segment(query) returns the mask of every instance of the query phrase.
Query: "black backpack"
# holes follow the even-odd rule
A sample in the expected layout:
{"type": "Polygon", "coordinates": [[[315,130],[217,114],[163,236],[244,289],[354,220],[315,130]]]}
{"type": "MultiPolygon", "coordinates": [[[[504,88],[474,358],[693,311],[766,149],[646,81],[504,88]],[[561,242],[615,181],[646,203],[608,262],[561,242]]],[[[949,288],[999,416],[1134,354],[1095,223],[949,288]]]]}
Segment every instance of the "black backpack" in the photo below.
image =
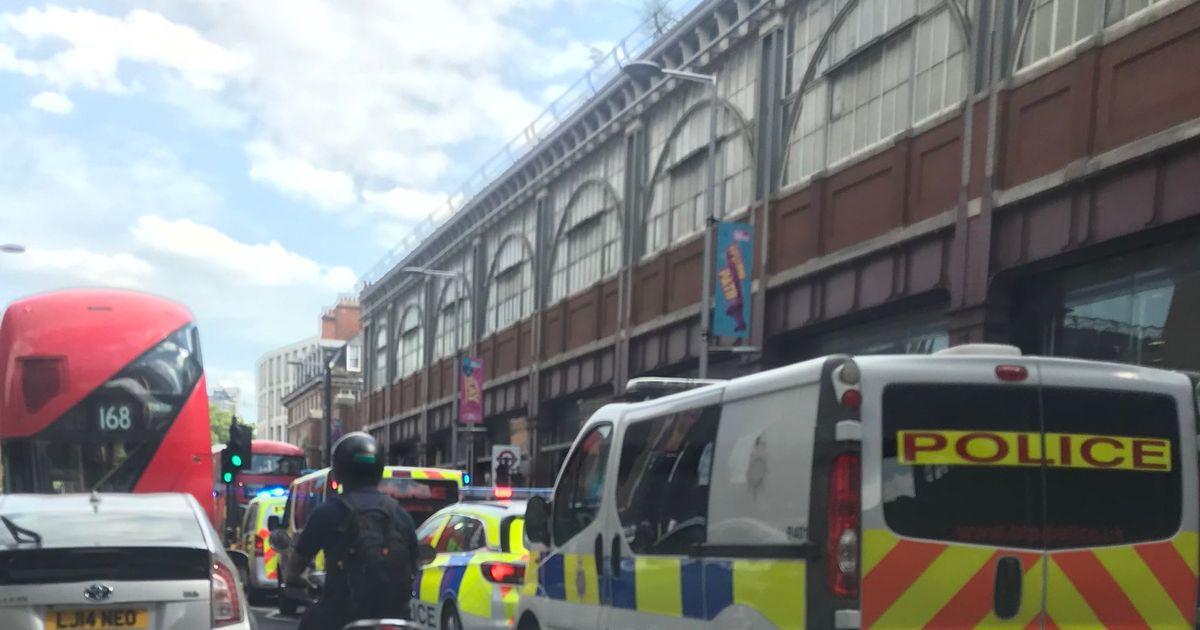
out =
{"type": "Polygon", "coordinates": [[[346,589],[347,605],[355,618],[407,617],[415,564],[410,555],[409,536],[403,531],[401,521],[395,514],[397,507],[389,497],[384,497],[378,506],[358,507],[346,494],[338,497],[350,510],[351,514],[339,529],[340,551],[334,560],[340,569],[346,589]]]}

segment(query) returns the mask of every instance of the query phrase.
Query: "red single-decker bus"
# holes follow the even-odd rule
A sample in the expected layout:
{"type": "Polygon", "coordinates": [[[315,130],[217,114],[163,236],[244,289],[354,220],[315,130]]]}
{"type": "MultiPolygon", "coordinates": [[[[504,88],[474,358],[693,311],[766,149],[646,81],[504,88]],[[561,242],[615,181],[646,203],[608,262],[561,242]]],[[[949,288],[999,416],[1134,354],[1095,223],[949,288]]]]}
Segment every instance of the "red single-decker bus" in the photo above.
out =
{"type": "Polygon", "coordinates": [[[176,491],[192,493],[213,519],[211,445],[208,404],[197,330],[189,310],[175,302],[149,295],[121,290],[83,289],[52,292],[18,300],[8,306],[0,323],[0,439],[6,492],[66,493],[71,492],[149,492],[176,491]]]}

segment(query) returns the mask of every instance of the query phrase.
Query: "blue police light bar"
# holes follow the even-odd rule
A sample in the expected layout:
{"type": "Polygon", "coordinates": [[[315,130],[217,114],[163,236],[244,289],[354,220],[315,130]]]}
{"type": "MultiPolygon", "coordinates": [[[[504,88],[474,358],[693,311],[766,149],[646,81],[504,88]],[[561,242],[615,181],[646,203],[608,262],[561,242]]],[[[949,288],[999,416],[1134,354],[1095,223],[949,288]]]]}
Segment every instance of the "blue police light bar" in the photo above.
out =
{"type": "Polygon", "coordinates": [[[462,499],[464,501],[522,500],[526,500],[538,496],[548,500],[552,498],[553,488],[502,487],[473,487],[463,488],[462,499]]]}
{"type": "Polygon", "coordinates": [[[470,485],[472,480],[471,474],[465,471],[462,476],[462,481],[463,485],[470,485]]]}
{"type": "Polygon", "coordinates": [[[277,486],[276,487],[266,488],[260,491],[256,494],[256,498],[269,497],[281,497],[286,496],[287,491],[285,487],[277,486]]]}

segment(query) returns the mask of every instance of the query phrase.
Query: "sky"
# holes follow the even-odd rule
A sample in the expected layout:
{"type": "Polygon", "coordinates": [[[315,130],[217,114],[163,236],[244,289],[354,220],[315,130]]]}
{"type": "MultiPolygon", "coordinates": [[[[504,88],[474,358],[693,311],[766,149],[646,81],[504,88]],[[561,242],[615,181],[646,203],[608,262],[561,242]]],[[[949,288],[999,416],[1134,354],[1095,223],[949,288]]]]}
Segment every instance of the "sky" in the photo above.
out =
{"type": "Polygon", "coordinates": [[[525,126],[592,65],[595,51],[607,51],[642,21],[643,0],[164,0],[71,2],[0,1],[0,242],[25,245],[25,254],[0,254],[0,305],[36,292],[79,286],[114,286],[153,292],[185,303],[198,318],[209,383],[241,387],[240,412],[255,420],[254,363],[271,348],[317,334],[321,311],[354,288],[360,277],[418,222],[458,190],[462,181],[525,126]]]}

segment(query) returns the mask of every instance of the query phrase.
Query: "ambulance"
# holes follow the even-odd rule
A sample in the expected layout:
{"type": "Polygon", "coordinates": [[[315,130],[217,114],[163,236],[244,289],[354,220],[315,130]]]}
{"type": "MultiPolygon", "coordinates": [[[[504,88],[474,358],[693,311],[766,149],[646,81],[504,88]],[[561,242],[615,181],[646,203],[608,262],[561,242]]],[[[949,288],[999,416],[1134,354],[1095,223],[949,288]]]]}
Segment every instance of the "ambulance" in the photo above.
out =
{"type": "Polygon", "coordinates": [[[252,560],[245,584],[248,592],[256,597],[277,591],[279,579],[278,569],[279,561],[279,554],[269,541],[270,532],[281,526],[287,500],[286,491],[281,488],[273,488],[262,491],[247,505],[242,523],[239,529],[236,548],[246,554],[252,560]]]}
{"type": "Polygon", "coordinates": [[[520,630],[575,628],[639,629],[882,628],[1046,628],[1117,627],[1194,628],[1197,604],[1197,448],[1195,383],[1181,373],[1128,365],[1026,356],[1011,346],[964,345],[926,356],[824,357],[651,400],[604,406],[585,423],[561,468],[551,500],[531,499],[526,512],[526,535],[531,554],[516,617],[520,630]]]}

